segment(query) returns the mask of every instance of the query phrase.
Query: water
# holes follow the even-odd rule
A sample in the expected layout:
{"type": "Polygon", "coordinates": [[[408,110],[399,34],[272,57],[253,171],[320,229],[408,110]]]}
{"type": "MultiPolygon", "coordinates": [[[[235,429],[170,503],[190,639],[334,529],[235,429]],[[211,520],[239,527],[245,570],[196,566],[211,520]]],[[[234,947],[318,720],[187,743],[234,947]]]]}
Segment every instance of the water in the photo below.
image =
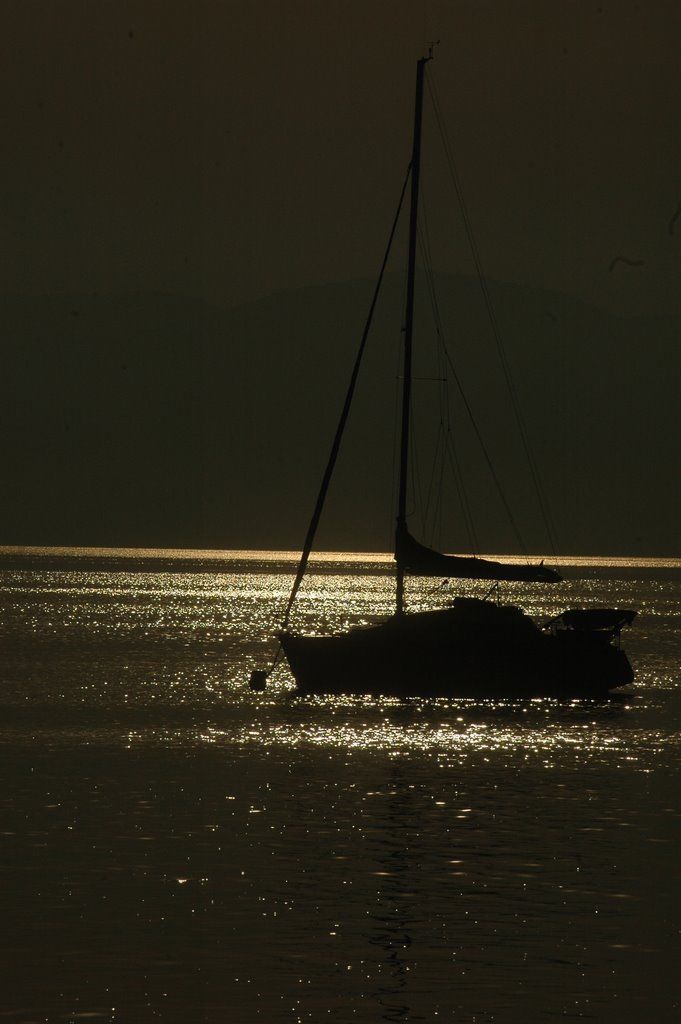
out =
{"type": "MultiPolygon", "coordinates": [[[[548,1022],[560,1019],[618,1023],[677,1019],[681,995],[677,964],[681,948],[681,807],[678,797],[681,762],[681,564],[673,562],[599,565],[591,559],[567,570],[573,581],[549,589],[509,584],[504,593],[541,619],[568,605],[606,603],[641,611],[625,641],[638,682],[614,700],[598,703],[354,700],[299,700],[283,665],[263,696],[249,693],[247,675],[266,658],[291,581],[293,564],[285,555],[6,551],[0,555],[2,673],[0,741],[3,899],[1,1019],[11,1021],[223,1022],[376,1021],[548,1022]]],[[[300,597],[299,624],[331,628],[389,613],[393,591],[386,561],[336,556],[319,562],[300,597]]],[[[428,607],[443,596],[430,585],[412,585],[411,606],[428,607]]]]}

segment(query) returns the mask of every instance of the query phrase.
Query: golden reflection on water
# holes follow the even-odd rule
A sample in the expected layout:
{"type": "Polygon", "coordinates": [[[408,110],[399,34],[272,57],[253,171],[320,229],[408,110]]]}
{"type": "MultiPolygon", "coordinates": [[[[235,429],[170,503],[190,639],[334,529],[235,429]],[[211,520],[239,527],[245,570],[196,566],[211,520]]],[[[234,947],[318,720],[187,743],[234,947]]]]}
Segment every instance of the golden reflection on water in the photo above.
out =
{"type": "MultiPolygon", "coordinates": [[[[215,721],[153,724],[130,729],[131,743],[148,742],[255,745],[267,750],[289,746],[350,752],[383,751],[391,757],[436,753],[461,757],[544,757],[625,759],[629,696],[589,721],[583,708],[543,703],[468,702],[295,700],[293,678],[281,660],[264,695],[256,697],[247,688],[253,665],[271,663],[296,564],[292,553],[201,553],[201,565],[175,572],[175,556],[186,559],[188,552],[157,552],[166,560],[156,573],[145,562],[134,572],[123,561],[116,571],[66,569],[10,570],[2,573],[3,614],[0,634],[13,634],[21,664],[29,667],[16,700],[38,699],[43,704],[201,709],[230,712],[228,726],[218,713],[215,721]],[[211,556],[219,571],[204,569],[211,556]]],[[[566,607],[600,604],[638,608],[641,614],[623,640],[638,673],[631,697],[640,710],[642,698],[678,686],[678,642],[673,624],[679,605],[679,583],[674,573],[649,574],[643,583],[632,560],[609,560],[625,571],[613,580],[595,570],[604,560],[575,559],[589,570],[551,589],[513,582],[504,586],[500,598],[522,607],[540,623],[566,607]]],[[[393,613],[394,589],[388,556],[327,554],[316,559],[297,599],[291,627],[304,633],[330,633],[370,623],[393,613]]],[[[454,587],[419,579],[408,582],[408,607],[416,611],[442,606],[455,595],[480,597],[489,589],[485,582],[461,581],[454,587]]],[[[651,750],[656,741],[652,733],[644,738],[644,747],[651,750]]]]}
{"type": "MultiPolygon", "coordinates": [[[[678,953],[678,779],[680,755],[678,581],[627,569],[613,583],[588,572],[553,589],[507,586],[502,594],[541,620],[564,606],[608,602],[642,610],[625,646],[637,656],[638,682],[631,695],[608,702],[300,699],[291,694],[291,677],[282,665],[263,695],[248,691],[252,663],[272,654],[295,567],[295,555],[268,563],[259,551],[242,570],[218,551],[211,572],[201,567],[81,572],[75,568],[4,572],[0,578],[4,667],[2,752],[7,775],[2,818],[8,857],[4,958],[18,1018],[65,1019],[104,1017],[115,992],[130,1004],[115,1013],[129,1019],[280,1019],[285,993],[290,1020],[318,1020],[358,1009],[362,1020],[547,1020],[566,1017],[673,1020],[667,999],[678,953]]],[[[316,561],[296,611],[299,628],[344,628],[392,612],[393,590],[388,561],[332,556],[316,561]]],[[[409,587],[410,607],[427,608],[447,599],[448,589],[415,580],[409,587]]],[[[455,590],[479,596],[482,584],[455,590]]]]}
{"type": "MultiPolygon", "coordinates": [[[[566,721],[556,701],[532,701],[521,707],[502,701],[471,702],[472,712],[457,714],[467,702],[367,700],[334,698],[331,709],[328,701],[315,699],[302,701],[298,721],[266,719],[262,722],[254,721],[232,734],[216,728],[208,730],[215,742],[228,737],[231,742],[269,747],[277,746],[296,747],[305,745],[350,753],[380,751],[393,758],[432,753],[454,755],[460,754],[495,757],[504,753],[520,754],[521,759],[534,759],[559,752],[581,763],[607,752],[625,761],[634,761],[637,757],[628,752],[626,732],[613,732],[611,720],[566,721]]],[[[628,710],[625,705],[619,711],[624,716],[628,710]]]]}
{"type": "Polygon", "coordinates": [[[400,701],[350,698],[335,698],[285,702],[269,700],[257,703],[240,721],[173,724],[160,728],[131,729],[127,734],[128,747],[152,744],[168,748],[192,746],[228,747],[286,758],[291,751],[326,753],[331,759],[379,755],[389,761],[430,760],[437,766],[460,765],[518,770],[542,768],[581,772],[590,767],[625,768],[642,774],[652,771],[663,755],[678,757],[681,735],[661,729],[636,727],[631,733],[628,720],[634,705],[621,701],[614,707],[595,707],[544,700],[529,701],[524,704],[493,702],[400,701]]]}

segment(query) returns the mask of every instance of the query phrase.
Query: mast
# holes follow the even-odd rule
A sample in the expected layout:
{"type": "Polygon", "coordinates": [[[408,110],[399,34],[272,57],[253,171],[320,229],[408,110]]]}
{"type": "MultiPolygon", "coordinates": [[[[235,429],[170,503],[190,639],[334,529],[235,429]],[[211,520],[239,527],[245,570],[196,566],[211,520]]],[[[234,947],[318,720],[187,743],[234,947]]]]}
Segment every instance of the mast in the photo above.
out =
{"type": "MultiPolygon", "coordinates": [[[[420,167],[423,90],[425,65],[432,57],[432,46],[428,55],[417,60],[413,144],[411,166],[411,199],[409,228],[407,284],[405,318],[402,405],[397,526],[398,538],[406,529],[406,519],[409,446],[414,302],[420,167]]],[[[396,611],[398,615],[404,613],[404,568],[398,560],[396,582],[396,611]]]]}

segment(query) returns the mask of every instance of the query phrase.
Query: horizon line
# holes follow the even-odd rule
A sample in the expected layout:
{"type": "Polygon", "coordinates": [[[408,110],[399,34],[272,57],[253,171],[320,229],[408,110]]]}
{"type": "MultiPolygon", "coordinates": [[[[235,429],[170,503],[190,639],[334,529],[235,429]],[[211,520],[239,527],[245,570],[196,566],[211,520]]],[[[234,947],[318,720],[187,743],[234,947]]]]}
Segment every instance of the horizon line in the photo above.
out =
{"type": "MultiPolygon", "coordinates": [[[[44,557],[67,558],[91,557],[133,559],[138,558],[174,560],[243,561],[273,560],[295,562],[300,559],[301,551],[293,549],[222,549],[91,546],[44,545],[0,545],[0,557],[44,557]]],[[[516,561],[521,557],[529,562],[542,561],[556,565],[585,566],[639,567],[681,569],[681,556],[588,555],[535,553],[526,556],[488,552],[474,557],[498,559],[503,562],[516,561]]],[[[384,564],[395,561],[392,552],[325,550],[312,553],[310,559],[317,562],[333,562],[344,561],[352,563],[373,562],[384,564]]],[[[463,557],[473,557],[464,552],[463,557]]]]}

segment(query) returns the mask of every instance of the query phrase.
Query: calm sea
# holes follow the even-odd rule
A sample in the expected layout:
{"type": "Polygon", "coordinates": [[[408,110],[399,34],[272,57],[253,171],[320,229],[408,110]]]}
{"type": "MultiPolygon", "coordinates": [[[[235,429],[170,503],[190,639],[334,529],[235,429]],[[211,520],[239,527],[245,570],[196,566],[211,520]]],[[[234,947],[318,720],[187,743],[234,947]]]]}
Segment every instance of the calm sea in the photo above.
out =
{"type": "MultiPolygon", "coordinates": [[[[606,702],[297,699],[285,666],[278,667],[266,694],[252,695],[247,685],[250,669],[267,663],[296,565],[286,554],[30,550],[0,549],[2,907],[0,1021],[96,1021],[187,1024],[337,1022],[614,1022],[676,1021],[681,1000],[681,563],[582,559],[564,567],[570,581],[553,588],[507,585],[505,595],[542,620],[565,606],[603,603],[640,610],[625,643],[638,677],[634,687],[606,702]]],[[[379,557],[337,555],[318,560],[299,600],[298,625],[325,630],[389,613],[393,594],[388,560],[379,557]]],[[[429,584],[411,586],[411,607],[429,607],[448,593],[429,584]]]]}

